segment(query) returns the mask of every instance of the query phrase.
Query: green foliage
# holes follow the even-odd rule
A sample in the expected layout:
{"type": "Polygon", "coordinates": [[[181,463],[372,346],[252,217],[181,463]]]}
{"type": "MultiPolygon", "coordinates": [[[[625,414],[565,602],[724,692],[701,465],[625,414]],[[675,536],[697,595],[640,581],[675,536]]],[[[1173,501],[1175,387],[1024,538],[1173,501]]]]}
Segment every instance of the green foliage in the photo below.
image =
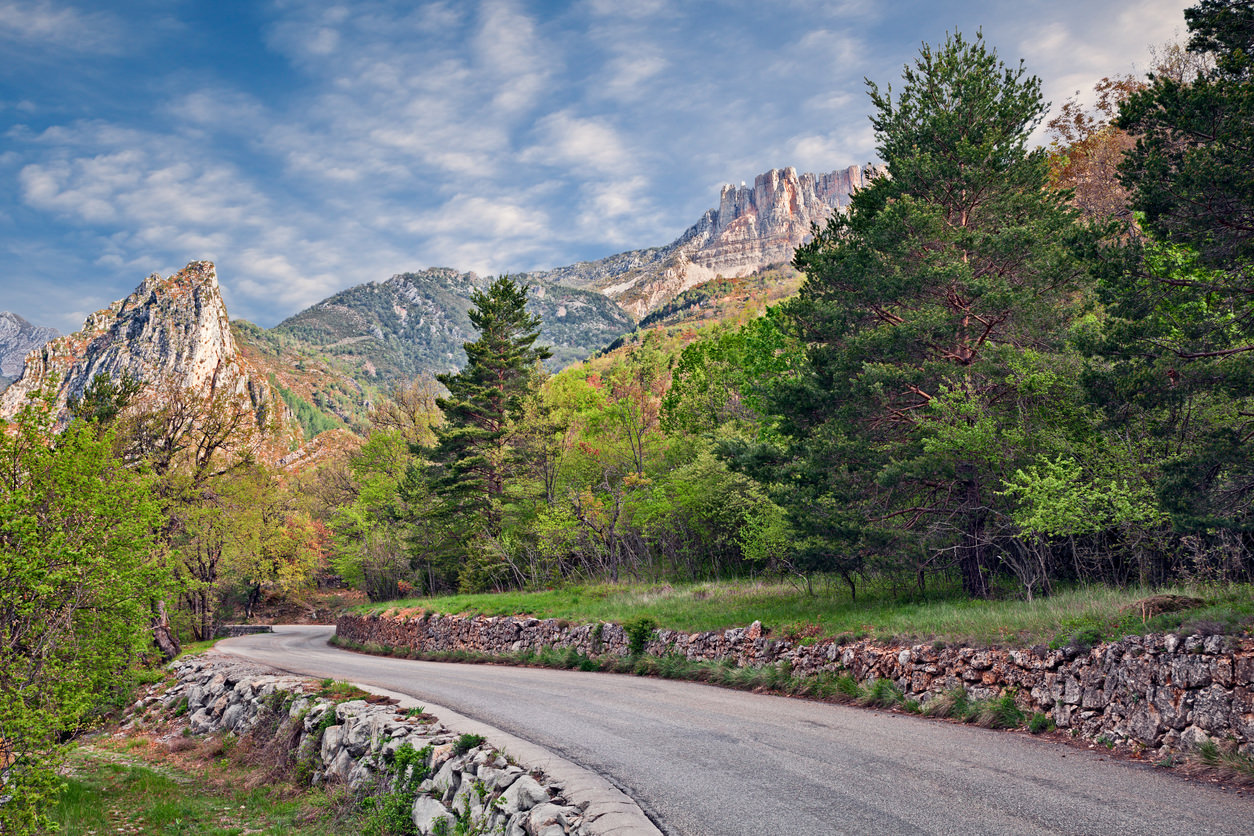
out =
{"type": "Polygon", "coordinates": [[[968,721],[987,728],[1017,728],[1023,725],[1026,715],[1017,707],[1015,691],[1011,689],[1006,691],[999,697],[977,702],[971,705],[968,714],[968,721]]]}
{"type": "Polygon", "coordinates": [[[131,661],[148,646],[152,604],[172,588],[170,576],[153,534],[165,521],[147,478],[130,473],[112,454],[112,436],[83,421],[75,421],[52,442],[49,399],[36,397],[23,406],[14,425],[0,432],[0,747],[0,777],[11,800],[0,805],[0,830],[17,833],[38,830],[47,823],[46,812],[61,783],[55,771],[62,756],[59,742],[88,724],[98,707],[116,700],[131,676],[131,661]]]}
{"type": "Polygon", "coordinates": [[[418,833],[413,821],[412,812],[414,801],[413,793],[408,791],[394,791],[375,796],[368,796],[362,800],[362,806],[366,813],[360,832],[366,836],[413,836],[418,833]]]}
{"type": "Polygon", "coordinates": [[[118,381],[104,373],[97,373],[81,396],[69,398],[67,405],[70,413],[73,417],[104,426],[113,422],[130,404],[141,389],[140,382],[125,372],[118,381]]]}
{"type": "Polygon", "coordinates": [[[904,695],[900,688],[891,680],[882,678],[869,681],[861,688],[856,700],[860,705],[885,708],[896,706],[903,702],[904,695]]]}
{"type": "Polygon", "coordinates": [[[647,643],[653,638],[658,624],[651,618],[643,616],[624,622],[622,626],[628,637],[628,649],[630,654],[634,656],[644,654],[647,643]]]}
{"type": "Polygon", "coordinates": [[[441,375],[437,378],[449,391],[449,396],[435,401],[444,414],[444,424],[436,429],[436,446],[428,453],[433,466],[428,480],[430,493],[440,501],[440,515],[452,528],[455,536],[449,540],[452,550],[464,554],[467,545],[502,534],[507,486],[523,468],[514,448],[515,426],[523,414],[525,400],[536,384],[538,363],[551,355],[547,348],[534,346],[539,334],[540,320],[526,312],[527,287],[501,276],[484,292],[475,291],[469,317],[480,338],[465,344],[468,365],[459,373],[441,375]]]}
{"type": "Polygon", "coordinates": [[[1249,4],[1238,0],[1204,0],[1185,12],[1192,38],[1187,48],[1192,52],[1214,51],[1216,68],[1194,79],[1178,79],[1162,73],[1122,104],[1117,126],[1138,136],[1137,146],[1127,154],[1121,167],[1122,181],[1133,195],[1133,207],[1145,213],[1145,226],[1158,237],[1195,248],[1207,264],[1227,268],[1250,261],[1254,254],[1250,220],[1254,215],[1254,175],[1250,174],[1254,145],[1254,32],[1249,4]]]}
{"type": "Polygon", "coordinates": [[[1027,728],[1030,733],[1035,735],[1054,730],[1056,727],[1054,720],[1049,715],[1038,712],[1034,712],[1028,719],[1027,728]]]}
{"type": "Polygon", "coordinates": [[[1223,779],[1244,786],[1254,786],[1254,757],[1237,751],[1230,745],[1222,745],[1208,738],[1198,742],[1195,760],[1223,779]]]}
{"type": "Polygon", "coordinates": [[[454,755],[462,755],[473,749],[478,747],[484,744],[485,738],[481,735],[470,733],[462,733],[454,742],[452,751],[454,755]]]}
{"type": "Polygon", "coordinates": [[[779,494],[816,565],[851,573],[861,569],[867,552],[929,550],[954,557],[969,595],[988,595],[998,533],[990,527],[1004,509],[995,492],[1016,461],[1030,460],[1043,442],[1056,438],[1056,393],[1069,376],[1060,352],[1070,311],[1086,273],[1075,251],[1083,237],[1075,215],[1047,185],[1045,152],[1027,150],[1026,141],[1044,112],[1038,79],[1004,65],[978,35],[973,42],[955,34],[938,48],[924,47],[896,96],[870,85],[879,154],[893,172],[855,194],[849,214],[836,215],[793,262],[808,275],[799,299],[785,306],[790,325],[808,347],[805,373],[776,382],[770,397],[784,444],[743,458],[745,468],[780,487],[779,494]]]}
{"type": "Polygon", "coordinates": [[[965,721],[971,715],[971,704],[969,696],[965,688],[958,686],[943,694],[928,701],[923,708],[923,714],[931,717],[950,718],[965,721]]]}
{"type": "Polygon", "coordinates": [[[281,385],[272,373],[269,382],[278,392],[285,403],[295,416],[302,428],[306,439],[311,439],[325,431],[344,426],[343,421],[336,416],[330,415],[314,406],[291,390],[281,385]]]}

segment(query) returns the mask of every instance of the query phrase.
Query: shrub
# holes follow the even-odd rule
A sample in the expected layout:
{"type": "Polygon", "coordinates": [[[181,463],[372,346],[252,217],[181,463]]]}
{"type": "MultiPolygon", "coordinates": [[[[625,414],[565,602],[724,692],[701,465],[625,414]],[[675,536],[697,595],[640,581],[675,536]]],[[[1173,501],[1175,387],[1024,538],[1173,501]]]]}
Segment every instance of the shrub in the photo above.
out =
{"type": "Polygon", "coordinates": [[[1039,712],[1035,712],[1028,720],[1027,726],[1028,730],[1031,734],[1039,734],[1048,731],[1052,731],[1056,727],[1053,719],[1049,715],[1039,712]]]}
{"type": "Polygon", "coordinates": [[[847,701],[856,699],[861,696],[862,691],[856,680],[850,674],[842,674],[836,677],[835,684],[835,688],[837,697],[847,701]]]}
{"type": "Polygon", "coordinates": [[[647,644],[652,638],[657,627],[657,623],[651,617],[644,616],[627,620],[622,625],[628,637],[628,650],[631,655],[636,656],[644,653],[647,644]]]}
{"type": "Polygon", "coordinates": [[[1197,747],[1195,763],[1215,772],[1224,780],[1246,786],[1254,785],[1254,757],[1237,752],[1230,746],[1223,747],[1211,740],[1203,740],[1197,747]]]}
{"type": "Polygon", "coordinates": [[[485,742],[485,738],[481,735],[470,733],[464,733],[457,738],[453,745],[453,755],[462,755],[474,748],[480,746],[485,742]]]}

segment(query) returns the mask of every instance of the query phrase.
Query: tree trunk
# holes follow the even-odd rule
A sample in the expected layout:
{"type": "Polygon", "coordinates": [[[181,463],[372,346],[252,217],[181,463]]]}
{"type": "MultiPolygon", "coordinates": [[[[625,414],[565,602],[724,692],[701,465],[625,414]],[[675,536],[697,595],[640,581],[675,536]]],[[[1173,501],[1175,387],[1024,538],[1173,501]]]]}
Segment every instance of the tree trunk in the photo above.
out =
{"type": "Polygon", "coordinates": [[[154,643],[166,661],[172,661],[181,652],[181,647],[170,627],[164,601],[158,600],[154,606],[154,615],[152,627],[154,643]]]}

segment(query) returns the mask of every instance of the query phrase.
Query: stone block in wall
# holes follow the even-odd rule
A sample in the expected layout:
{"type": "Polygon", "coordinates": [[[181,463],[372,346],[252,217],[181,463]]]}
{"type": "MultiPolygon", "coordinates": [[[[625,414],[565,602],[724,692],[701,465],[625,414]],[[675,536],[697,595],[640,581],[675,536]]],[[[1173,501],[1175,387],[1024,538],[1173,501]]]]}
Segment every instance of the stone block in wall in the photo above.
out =
{"type": "Polygon", "coordinates": [[[1170,670],[1173,684],[1179,687],[1190,689],[1206,686],[1211,683],[1210,660],[1200,655],[1190,654],[1175,658],[1170,665],[1170,670]]]}
{"type": "Polygon", "coordinates": [[[1213,685],[1194,694],[1193,703],[1188,718],[1188,722],[1212,735],[1222,736],[1231,729],[1232,693],[1220,685],[1213,685]]]}

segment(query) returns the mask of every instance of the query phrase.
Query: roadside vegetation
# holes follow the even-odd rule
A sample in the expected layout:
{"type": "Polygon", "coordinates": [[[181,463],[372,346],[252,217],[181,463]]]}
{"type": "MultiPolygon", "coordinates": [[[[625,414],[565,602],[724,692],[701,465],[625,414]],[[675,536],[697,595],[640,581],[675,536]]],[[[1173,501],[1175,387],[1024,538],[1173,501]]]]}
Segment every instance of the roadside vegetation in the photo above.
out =
{"type": "Polygon", "coordinates": [[[967,599],[957,587],[913,599],[888,586],[871,587],[852,600],[836,578],[816,578],[809,592],[786,580],[755,580],[662,584],[587,584],[542,591],[471,594],[381,602],[357,609],[366,613],[406,613],[429,612],[478,615],[527,615],[579,623],[653,621],[659,628],[698,632],[744,626],[757,620],[772,637],[808,642],[826,638],[869,638],[883,641],[960,643],[978,646],[1061,646],[1082,633],[1103,640],[1134,634],[1177,631],[1192,634],[1242,634],[1254,626],[1254,587],[1248,584],[1185,585],[1157,588],[1089,586],[1060,590],[1048,597],[1028,601],[1012,598],[967,599]]]}
{"type": "Polygon", "coordinates": [[[293,779],[275,775],[272,763],[231,736],[178,737],[166,742],[139,730],[124,736],[93,737],[72,751],[62,772],[66,787],[51,810],[50,819],[59,833],[75,836],[108,833],[160,834],[254,834],[318,836],[362,831],[366,816],[357,803],[342,787],[311,788],[293,779]]]}

